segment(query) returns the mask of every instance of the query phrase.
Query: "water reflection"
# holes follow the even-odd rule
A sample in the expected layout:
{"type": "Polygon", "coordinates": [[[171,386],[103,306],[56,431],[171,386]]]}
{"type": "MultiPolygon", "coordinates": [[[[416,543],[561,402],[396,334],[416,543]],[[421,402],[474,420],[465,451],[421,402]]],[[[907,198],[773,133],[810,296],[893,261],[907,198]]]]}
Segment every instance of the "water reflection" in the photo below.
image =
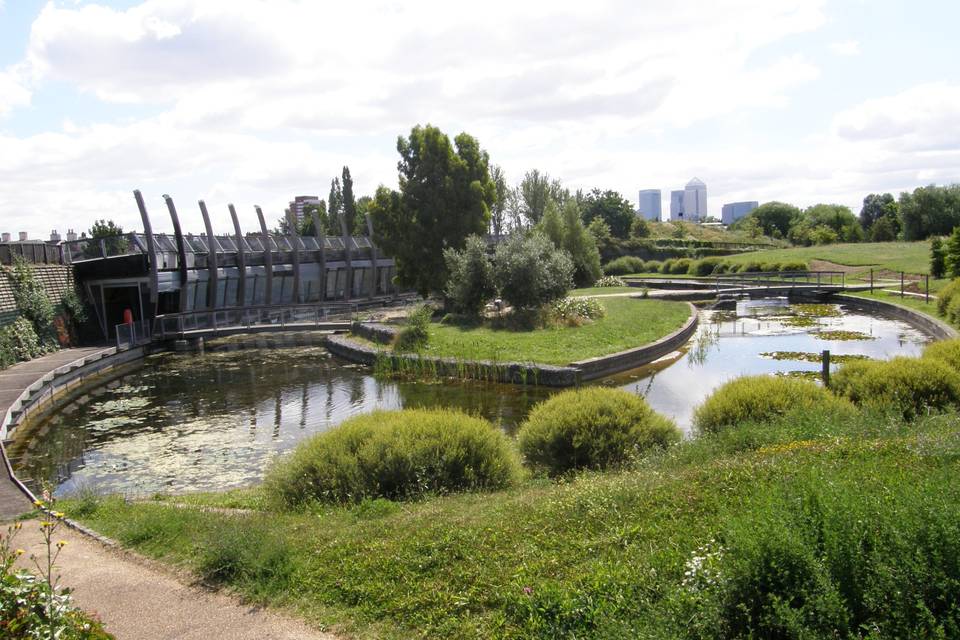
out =
{"type": "MultiPolygon", "coordinates": [[[[86,484],[101,490],[141,494],[157,491],[211,490],[244,485],[257,481],[273,456],[353,415],[380,408],[419,407],[452,407],[485,417],[511,433],[533,405],[557,391],[552,389],[474,382],[400,382],[376,380],[367,368],[337,360],[322,347],[308,346],[285,349],[252,349],[191,355],[164,354],[147,358],[139,368],[88,392],[52,416],[21,428],[10,450],[21,477],[54,481],[62,495],[86,484]]],[[[782,371],[818,371],[819,363],[767,359],[760,354],[775,351],[818,352],[829,348],[833,354],[861,354],[876,358],[917,354],[926,338],[901,322],[852,312],[817,318],[813,326],[797,326],[785,301],[740,305],[736,311],[702,312],[700,329],[687,348],[645,367],[599,382],[625,388],[646,397],[655,409],[672,417],[687,430],[693,408],[717,386],[738,375],[782,371]],[[872,340],[829,341],[812,333],[812,329],[838,329],[868,333],[872,340]]]]}

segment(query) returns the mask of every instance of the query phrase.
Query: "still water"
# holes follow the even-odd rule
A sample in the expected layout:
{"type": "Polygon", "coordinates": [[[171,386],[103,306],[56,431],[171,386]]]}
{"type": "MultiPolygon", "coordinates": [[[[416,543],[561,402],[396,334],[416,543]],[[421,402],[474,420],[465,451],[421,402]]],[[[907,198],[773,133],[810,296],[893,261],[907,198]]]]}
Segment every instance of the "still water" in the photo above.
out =
{"type": "MultiPolygon", "coordinates": [[[[369,368],[341,361],[319,346],[272,349],[248,348],[234,340],[223,351],[209,350],[203,355],[162,354],[147,358],[140,366],[87,391],[52,415],[22,426],[9,450],[19,477],[54,483],[60,496],[82,488],[131,494],[223,489],[256,483],[272,457],[293,447],[299,441],[359,413],[403,407],[453,407],[486,417],[511,434],[532,406],[559,390],[465,381],[407,382],[376,379],[369,368]]],[[[776,300],[737,304],[737,311],[702,311],[699,331],[684,350],[646,367],[598,382],[644,395],[655,409],[671,417],[688,432],[693,408],[721,383],[743,374],[819,372],[820,363],[797,360],[829,349],[832,355],[884,358],[918,354],[928,338],[904,323],[831,305],[791,306],[776,300]]]]}

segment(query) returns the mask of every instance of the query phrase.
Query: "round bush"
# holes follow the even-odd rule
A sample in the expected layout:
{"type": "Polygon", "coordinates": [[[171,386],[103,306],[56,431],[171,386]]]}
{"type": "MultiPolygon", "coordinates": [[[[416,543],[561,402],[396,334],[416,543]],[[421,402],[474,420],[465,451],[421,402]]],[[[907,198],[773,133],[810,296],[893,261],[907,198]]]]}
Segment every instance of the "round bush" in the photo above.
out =
{"type": "Polygon", "coordinates": [[[690,266],[688,273],[694,276],[708,276],[715,272],[716,268],[720,265],[721,261],[719,258],[706,258],[693,262],[690,266]]]}
{"type": "Polygon", "coordinates": [[[676,260],[673,264],[670,269],[670,273],[677,275],[687,274],[690,270],[692,260],[687,258],[681,258],[676,260]]]}
{"type": "Polygon", "coordinates": [[[650,260],[646,261],[645,260],[643,273],[659,273],[662,266],[661,262],[657,260],[650,260]]]}
{"type": "Polygon", "coordinates": [[[813,382],[805,380],[763,375],[736,378],[716,389],[694,412],[693,424],[701,432],[715,432],[745,422],[770,422],[791,411],[818,408],[836,412],[854,411],[850,403],[834,396],[827,390],[813,382]]]}
{"type": "Polygon", "coordinates": [[[654,412],[643,398],[623,390],[592,387],[562,392],[534,407],[520,429],[518,436],[520,451],[530,464],[545,469],[552,475],[558,475],[577,468],[609,468],[623,464],[633,455],[655,446],[664,446],[679,439],[680,432],[672,421],[654,412]]]}
{"type": "Polygon", "coordinates": [[[937,307],[938,311],[941,315],[947,315],[948,307],[955,298],[960,298],[960,277],[951,282],[938,293],[937,307]]]}
{"type": "Polygon", "coordinates": [[[846,364],[833,376],[831,387],[835,393],[861,405],[892,406],[908,420],[924,414],[931,410],[940,410],[960,404],[960,375],[941,360],[935,359],[897,357],[888,361],[856,361],[846,364]]]}
{"type": "Polygon", "coordinates": [[[602,268],[605,274],[614,276],[625,275],[636,273],[642,273],[644,269],[644,261],[638,257],[632,256],[621,256],[609,262],[602,268]]]}
{"type": "Polygon", "coordinates": [[[960,339],[954,339],[934,342],[926,346],[923,352],[922,357],[926,359],[934,359],[942,361],[958,372],[960,372],[960,339]]]}
{"type": "Polygon", "coordinates": [[[351,418],[335,428],[304,441],[289,455],[276,462],[268,472],[265,482],[267,492],[285,506],[294,506],[316,500],[330,502],[356,502],[366,498],[407,498],[429,493],[443,493],[467,490],[502,488],[511,485],[519,478],[521,467],[515,450],[508,438],[487,421],[454,410],[411,410],[379,411],[351,418]]]}
{"type": "Polygon", "coordinates": [[[665,259],[660,265],[659,269],[659,273],[664,274],[669,274],[673,271],[674,263],[677,261],[674,259],[665,259]]]}

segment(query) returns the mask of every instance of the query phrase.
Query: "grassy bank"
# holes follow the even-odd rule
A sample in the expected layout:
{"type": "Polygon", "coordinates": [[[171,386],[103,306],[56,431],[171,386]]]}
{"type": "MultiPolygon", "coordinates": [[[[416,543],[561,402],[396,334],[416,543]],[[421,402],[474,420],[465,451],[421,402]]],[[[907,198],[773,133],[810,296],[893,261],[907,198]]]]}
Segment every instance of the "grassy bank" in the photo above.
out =
{"type": "Polygon", "coordinates": [[[563,365],[579,360],[612,353],[650,343],[681,327],[690,316],[689,305],[681,302],[630,299],[626,298],[598,298],[606,311],[605,317],[581,326],[541,329],[526,331],[495,328],[485,325],[469,324],[461,325],[431,324],[429,328],[429,342],[424,351],[425,355],[457,358],[465,360],[481,360],[529,362],[563,365]]]}
{"type": "Polygon", "coordinates": [[[601,295],[619,294],[628,293],[641,294],[642,290],[638,288],[626,286],[616,286],[614,287],[591,287],[575,289],[568,292],[568,297],[596,296],[601,295]]]}
{"type": "Polygon", "coordinates": [[[930,246],[928,241],[919,242],[897,242],[837,244],[758,251],[724,257],[725,261],[738,264],[750,262],[779,262],[821,260],[847,266],[882,269],[898,272],[902,271],[918,274],[929,272],[930,246]]]}
{"type": "Polygon", "coordinates": [[[196,572],[210,582],[231,586],[253,602],[286,608],[320,626],[334,626],[360,638],[440,638],[729,637],[753,630],[754,637],[790,636],[764,627],[761,619],[744,622],[742,613],[794,588],[804,596],[790,602],[800,623],[857,634],[874,628],[876,637],[951,634],[942,622],[956,617],[954,590],[960,571],[953,560],[960,548],[956,523],[960,517],[960,422],[956,413],[927,417],[909,425],[893,415],[865,412],[843,418],[808,410],[765,425],[746,424],[674,446],[618,473],[587,473],[558,482],[534,478],[509,491],[429,498],[414,502],[367,501],[351,507],[318,506],[303,512],[271,512],[258,489],[173,500],[194,504],[251,509],[241,513],[172,507],[167,500],[132,504],[117,498],[73,500],[64,506],[69,514],[137,551],[196,572]]]}

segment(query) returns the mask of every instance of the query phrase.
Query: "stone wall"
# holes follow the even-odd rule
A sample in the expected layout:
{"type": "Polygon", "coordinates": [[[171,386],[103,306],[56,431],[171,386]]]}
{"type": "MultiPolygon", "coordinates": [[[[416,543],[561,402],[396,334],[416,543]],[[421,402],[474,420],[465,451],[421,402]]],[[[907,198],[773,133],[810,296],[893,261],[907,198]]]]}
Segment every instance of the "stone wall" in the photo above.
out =
{"type": "Polygon", "coordinates": [[[835,295],[832,300],[860,309],[868,311],[879,312],[905,322],[939,340],[958,338],[958,331],[947,323],[923,313],[895,303],[846,295],[835,295]]]}

